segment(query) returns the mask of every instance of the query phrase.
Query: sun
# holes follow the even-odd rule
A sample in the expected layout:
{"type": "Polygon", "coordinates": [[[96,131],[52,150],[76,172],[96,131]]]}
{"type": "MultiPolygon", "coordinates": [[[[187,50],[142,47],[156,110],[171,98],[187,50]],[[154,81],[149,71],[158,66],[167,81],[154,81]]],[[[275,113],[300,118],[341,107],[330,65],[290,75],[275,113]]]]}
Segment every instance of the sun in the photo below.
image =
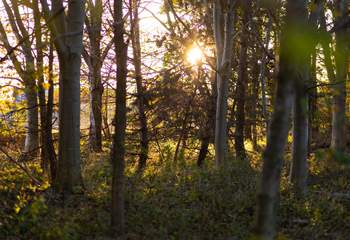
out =
{"type": "Polygon", "coordinates": [[[199,63],[203,60],[204,56],[203,51],[199,48],[201,47],[195,46],[193,46],[188,50],[187,55],[187,60],[190,64],[195,65],[199,63]]]}

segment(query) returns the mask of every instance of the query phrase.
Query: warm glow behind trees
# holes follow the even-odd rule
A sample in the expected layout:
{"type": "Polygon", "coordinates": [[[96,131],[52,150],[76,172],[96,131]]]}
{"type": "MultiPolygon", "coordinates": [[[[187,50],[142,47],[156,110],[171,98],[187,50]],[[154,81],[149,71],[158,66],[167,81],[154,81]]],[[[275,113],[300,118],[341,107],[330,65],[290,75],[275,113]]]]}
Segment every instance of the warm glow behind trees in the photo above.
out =
{"type": "Polygon", "coordinates": [[[187,61],[193,65],[195,65],[203,61],[204,59],[204,55],[201,49],[197,46],[192,46],[188,51],[186,55],[186,57],[187,61]]]}

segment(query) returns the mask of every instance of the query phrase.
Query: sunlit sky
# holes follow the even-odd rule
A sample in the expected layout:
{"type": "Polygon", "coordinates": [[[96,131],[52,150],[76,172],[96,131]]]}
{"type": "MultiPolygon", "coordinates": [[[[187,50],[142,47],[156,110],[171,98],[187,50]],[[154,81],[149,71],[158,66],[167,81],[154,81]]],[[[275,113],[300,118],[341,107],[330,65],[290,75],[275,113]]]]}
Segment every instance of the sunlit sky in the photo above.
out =
{"type": "Polygon", "coordinates": [[[198,46],[194,45],[188,50],[188,51],[186,55],[187,61],[193,65],[194,65],[202,61],[204,57],[204,55],[202,51],[198,46]]]}

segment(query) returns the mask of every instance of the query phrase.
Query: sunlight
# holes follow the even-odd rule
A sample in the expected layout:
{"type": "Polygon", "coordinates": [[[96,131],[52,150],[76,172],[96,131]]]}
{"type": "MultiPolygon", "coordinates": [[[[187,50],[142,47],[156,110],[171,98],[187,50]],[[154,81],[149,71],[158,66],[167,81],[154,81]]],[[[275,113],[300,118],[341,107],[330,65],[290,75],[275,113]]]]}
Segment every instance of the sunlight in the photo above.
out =
{"type": "Polygon", "coordinates": [[[193,65],[195,65],[203,61],[204,55],[202,50],[197,46],[192,46],[188,52],[187,53],[187,61],[193,65]]]}

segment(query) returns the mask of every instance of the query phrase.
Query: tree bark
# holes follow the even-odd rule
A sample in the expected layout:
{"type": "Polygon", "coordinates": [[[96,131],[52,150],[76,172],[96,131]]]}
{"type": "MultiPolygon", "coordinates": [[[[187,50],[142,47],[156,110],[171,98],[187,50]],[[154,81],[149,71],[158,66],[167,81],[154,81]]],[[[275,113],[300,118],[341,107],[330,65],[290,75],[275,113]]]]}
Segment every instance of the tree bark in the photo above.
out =
{"type": "Polygon", "coordinates": [[[268,136],[269,126],[269,116],[267,108],[267,104],[266,89],[267,91],[266,82],[266,66],[268,58],[267,57],[266,51],[268,51],[270,40],[272,25],[272,18],[273,17],[269,16],[268,24],[267,26],[266,33],[266,37],[264,45],[264,48],[261,62],[260,67],[259,81],[261,84],[262,104],[262,109],[263,117],[265,122],[266,136],[268,136]]]}
{"type": "Polygon", "coordinates": [[[132,14],[130,14],[131,20],[131,35],[133,51],[133,62],[135,70],[135,76],[137,92],[138,110],[139,114],[140,130],[140,152],[138,166],[138,170],[141,171],[145,168],[148,157],[148,144],[149,146],[148,132],[147,119],[145,111],[144,88],[142,81],[143,81],[141,66],[141,47],[140,40],[139,21],[138,4],[141,2],[138,0],[130,0],[130,5],[132,9],[132,14]]]}
{"type": "Polygon", "coordinates": [[[292,161],[290,179],[293,185],[295,194],[298,197],[302,197],[306,194],[307,188],[307,184],[308,166],[307,162],[309,141],[309,129],[310,131],[309,122],[310,118],[309,109],[310,100],[309,95],[311,95],[310,86],[313,90],[311,73],[312,69],[312,53],[315,52],[317,41],[314,36],[316,35],[317,29],[317,23],[320,7],[315,1],[315,6],[310,13],[309,20],[307,14],[307,10],[304,10],[304,16],[300,16],[300,21],[303,20],[305,28],[305,33],[299,37],[299,41],[303,44],[304,51],[299,54],[299,59],[297,67],[298,69],[298,77],[295,83],[295,90],[293,114],[293,138],[292,161]]]}
{"type": "Polygon", "coordinates": [[[54,59],[53,50],[53,45],[51,41],[50,46],[48,59],[49,67],[49,71],[48,82],[49,86],[46,107],[46,114],[44,126],[45,126],[45,137],[47,137],[46,141],[47,147],[47,155],[49,164],[51,185],[55,188],[57,188],[57,158],[53,141],[52,131],[53,119],[53,115],[54,93],[53,70],[53,63],[54,59]]]}
{"type": "Polygon", "coordinates": [[[25,79],[25,95],[27,104],[26,105],[27,109],[26,132],[25,142],[24,149],[24,155],[25,159],[28,157],[34,157],[38,151],[39,143],[39,133],[38,102],[37,100],[38,96],[36,88],[35,79],[30,79],[28,80],[25,79]]]}
{"type": "Polygon", "coordinates": [[[253,150],[257,151],[258,149],[258,133],[257,126],[259,126],[258,117],[258,111],[257,111],[259,100],[259,71],[260,67],[257,60],[260,52],[258,49],[258,46],[255,46],[255,53],[254,51],[255,57],[252,58],[253,67],[252,65],[252,82],[253,80],[252,87],[252,91],[251,110],[252,132],[252,138],[253,150]]]}
{"type": "MultiPolygon", "coordinates": [[[[290,179],[293,185],[295,194],[300,197],[304,196],[306,192],[307,182],[306,184],[308,167],[307,163],[308,151],[308,147],[309,117],[309,107],[307,87],[307,79],[305,79],[306,75],[301,81],[304,80],[304,82],[297,82],[295,88],[294,102],[293,111],[293,137],[292,160],[292,164],[290,176],[290,179]]],[[[306,62],[304,66],[305,66],[309,63],[306,62]]]]}
{"type": "Polygon", "coordinates": [[[82,184],[80,150],[80,76],[81,58],[83,46],[82,42],[84,21],[85,17],[85,0],[68,1],[66,15],[65,13],[62,0],[56,0],[52,1],[52,10],[50,11],[49,6],[46,0],[41,0],[44,16],[54,38],[54,43],[58,54],[60,74],[59,80],[59,145],[57,187],[66,196],[81,190],[82,184]],[[52,22],[49,17],[56,16],[52,22]]]}
{"type": "Polygon", "coordinates": [[[90,79],[90,115],[89,142],[91,149],[95,152],[102,152],[102,100],[103,88],[101,80],[101,68],[97,67],[94,67],[90,79]]]}
{"type": "Polygon", "coordinates": [[[90,97],[90,118],[89,139],[89,143],[91,150],[95,152],[102,152],[102,101],[103,87],[101,79],[101,71],[103,59],[101,49],[101,41],[102,37],[101,33],[102,29],[102,17],[103,7],[102,0],[98,0],[93,3],[92,1],[88,1],[89,17],[85,17],[86,28],[88,33],[89,41],[89,54],[85,50],[83,55],[89,69],[90,97]]]}
{"type": "Polygon", "coordinates": [[[126,89],[127,67],[127,44],[124,40],[124,33],[125,33],[123,17],[123,0],[114,0],[114,16],[115,26],[114,30],[115,50],[117,54],[116,58],[117,68],[117,86],[116,90],[115,131],[113,138],[113,143],[111,157],[113,165],[112,174],[112,210],[111,214],[112,224],[112,230],[114,237],[123,237],[125,232],[125,218],[124,213],[125,209],[124,196],[124,186],[125,150],[126,112],[126,89]]]}
{"type": "MultiPolygon", "coordinates": [[[[331,147],[334,151],[339,152],[344,152],[346,147],[346,134],[347,130],[346,107],[346,92],[347,70],[348,65],[346,64],[349,56],[348,52],[348,36],[347,29],[343,27],[343,28],[337,30],[335,35],[336,43],[335,59],[336,71],[336,82],[334,83],[333,92],[332,117],[332,128],[331,147]]],[[[336,9],[339,14],[336,18],[336,25],[341,22],[344,18],[348,17],[348,0],[340,0],[336,2],[336,9]]]]}
{"type": "Polygon", "coordinates": [[[48,170],[49,166],[49,162],[47,161],[48,157],[48,145],[47,141],[48,137],[46,135],[46,129],[47,129],[45,125],[47,121],[46,120],[46,100],[44,84],[44,52],[43,54],[44,45],[42,40],[41,21],[41,15],[39,9],[39,4],[38,0],[34,0],[33,3],[34,21],[36,33],[35,36],[37,53],[36,60],[37,70],[36,68],[38,83],[38,91],[40,114],[40,134],[41,156],[41,166],[45,174],[48,170]]]}
{"type": "MultiPolygon", "coordinates": [[[[217,82],[216,75],[213,76],[215,76],[213,81],[211,81],[211,88],[212,92],[208,98],[207,104],[206,111],[206,118],[205,123],[200,134],[200,138],[201,142],[199,154],[197,160],[197,166],[200,167],[202,166],[206,158],[208,152],[208,148],[211,141],[213,140],[215,131],[215,116],[217,92],[217,82]]],[[[200,87],[201,93],[203,96],[208,95],[204,92],[202,87],[200,87]]]]}
{"type": "Polygon", "coordinates": [[[318,97],[317,80],[317,57],[318,53],[316,48],[314,46],[311,57],[310,78],[310,85],[311,89],[309,91],[309,110],[310,114],[309,115],[309,152],[311,148],[311,144],[314,142],[316,134],[319,132],[319,122],[317,116],[318,97]]]}
{"type": "Polygon", "coordinates": [[[279,74],[278,72],[276,94],[274,106],[274,110],[271,121],[271,128],[269,132],[267,144],[263,157],[264,159],[261,186],[258,197],[258,207],[256,227],[256,237],[259,239],[270,240],[274,239],[275,234],[276,212],[276,208],[278,203],[280,178],[284,151],[287,139],[289,127],[289,116],[292,105],[294,84],[298,81],[298,60],[303,51],[302,44],[296,45],[302,35],[301,31],[304,31],[307,1],[303,0],[288,0],[287,5],[286,24],[283,29],[282,34],[280,53],[279,74]]]}
{"type": "Polygon", "coordinates": [[[240,53],[239,62],[238,77],[236,89],[236,98],[237,108],[236,112],[235,133],[235,144],[236,156],[240,159],[246,159],[246,153],[244,143],[244,127],[246,123],[245,115],[246,93],[246,88],[248,80],[247,63],[248,38],[249,31],[248,26],[250,15],[251,0],[242,2],[243,17],[242,18],[242,30],[240,42],[240,53]]]}
{"type": "Polygon", "coordinates": [[[217,98],[216,109],[215,132],[215,153],[216,165],[219,166],[226,162],[228,152],[227,143],[227,106],[228,86],[228,82],[232,72],[231,60],[233,47],[234,15],[234,1],[229,1],[229,8],[226,14],[221,1],[215,1],[214,6],[214,18],[213,20],[216,49],[216,55],[217,61],[216,65],[217,75],[217,98]],[[225,27],[225,30],[222,28],[225,27]]]}
{"type": "Polygon", "coordinates": [[[336,80],[332,58],[332,51],[330,45],[332,43],[332,39],[331,35],[327,33],[327,25],[325,17],[324,5],[321,13],[320,16],[320,27],[322,31],[323,34],[321,40],[320,40],[322,48],[323,48],[324,61],[327,72],[329,82],[331,83],[335,83],[337,81],[336,80]]]}

